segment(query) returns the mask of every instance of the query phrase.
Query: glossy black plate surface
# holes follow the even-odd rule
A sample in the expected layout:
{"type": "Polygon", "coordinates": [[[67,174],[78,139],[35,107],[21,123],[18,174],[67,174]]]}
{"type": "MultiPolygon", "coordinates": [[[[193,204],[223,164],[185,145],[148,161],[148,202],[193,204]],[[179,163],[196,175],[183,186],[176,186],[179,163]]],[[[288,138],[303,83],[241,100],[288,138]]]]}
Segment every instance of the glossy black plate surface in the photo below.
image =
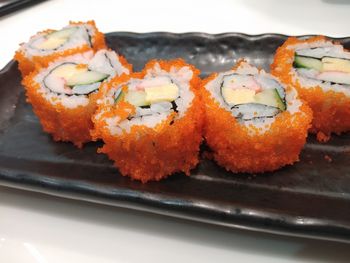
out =
{"type": "MultiPolygon", "coordinates": [[[[350,134],[334,136],[328,144],[318,144],[311,136],[301,155],[301,161],[295,165],[286,167],[276,172],[258,176],[242,174],[236,175],[227,172],[211,161],[203,160],[189,178],[182,174],[177,174],[163,181],[142,184],[121,176],[104,155],[97,154],[96,150],[100,143],[89,143],[81,151],[69,143],[56,143],[42,131],[37,118],[33,113],[30,105],[26,103],[20,81],[20,75],[14,62],[10,62],[0,73],[0,184],[59,196],[142,210],[232,227],[237,227],[286,234],[350,242],[350,134]]],[[[231,33],[220,35],[212,35],[197,33],[180,34],[160,33],[139,34],[131,33],[108,33],[107,38],[109,46],[123,55],[134,65],[135,70],[140,70],[146,61],[153,58],[161,58],[166,59],[180,57],[200,68],[204,77],[211,72],[229,69],[239,57],[245,57],[253,64],[268,69],[275,49],[285,40],[286,36],[270,34],[255,36],[231,33]]],[[[339,39],[346,47],[350,49],[350,38],[339,39]]]]}

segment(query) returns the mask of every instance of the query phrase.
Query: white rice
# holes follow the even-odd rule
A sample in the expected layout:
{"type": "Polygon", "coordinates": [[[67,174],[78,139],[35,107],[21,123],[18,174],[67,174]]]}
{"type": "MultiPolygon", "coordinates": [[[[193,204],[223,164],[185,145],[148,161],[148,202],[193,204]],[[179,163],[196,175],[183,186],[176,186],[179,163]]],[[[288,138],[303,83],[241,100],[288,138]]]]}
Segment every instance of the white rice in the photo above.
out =
{"type": "MultiPolygon", "coordinates": [[[[338,58],[343,58],[350,59],[350,52],[345,51],[343,47],[337,44],[333,44],[331,41],[324,40],[322,41],[316,41],[312,43],[304,43],[292,45],[288,46],[288,49],[293,50],[301,55],[311,56],[315,57],[320,58],[324,56],[328,56],[338,58]],[[321,47],[323,49],[317,49],[321,47]]],[[[300,84],[304,88],[313,88],[319,85],[324,92],[330,91],[339,92],[344,94],[350,98],[350,85],[333,84],[329,82],[324,82],[321,80],[311,79],[307,77],[313,77],[312,70],[307,72],[301,68],[301,72],[304,74],[299,74],[297,70],[293,68],[290,74],[292,75],[293,81],[300,84]]],[[[289,61],[286,63],[293,63],[293,61],[289,61]]]]}
{"type": "MultiPolygon", "coordinates": [[[[179,87],[179,96],[175,101],[178,113],[176,117],[178,119],[183,117],[190,106],[194,98],[194,94],[190,89],[190,80],[192,79],[193,73],[189,67],[183,67],[179,69],[172,67],[169,72],[162,70],[157,63],[154,68],[150,69],[142,80],[136,79],[132,79],[127,83],[131,84],[128,86],[130,90],[135,90],[138,82],[150,82],[146,85],[161,85],[161,84],[171,80],[179,87]]],[[[132,119],[120,121],[118,116],[108,118],[105,120],[112,135],[119,135],[124,132],[129,133],[131,128],[136,125],[140,125],[153,128],[167,119],[172,112],[171,108],[172,106],[170,102],[161,102],[157,103],[153,103],[150,108],[144,109],[140,107],[136,107],[136,114],[132,119]],[[146,114],[151,114],[147,116],[138,117],[146,114]]],[[[104,103],[108,105],[113,105],[114,101],[113,97],[116,91],[120,87],[115,87],[109,90],[104,99],[97,103],[104,103]]],[[[100,118],[102,113],[95,118],[100,118]]]]}
{"type": "Polygon", "coordinates": [[[33,43],[38,41],[48,34],[44,33],[40,33],[33,36],[30,39],[27,43],[22,44],[20,49],[24,52],[26,57],[30,59],[34,56],[43,56],[73,48],[79,47],[85,45],[90,45],[89,36],[93,37],[95,35],[95,31],[94,27],[88,24],[81,25],[69,25],[61,29],[76,27],[79,29],[73,33],[69,38],[66,43],[56,49],[48,50],[40,49],[33,47],[33,43]]]}
{"type": "Polygon", "coordinates": [[[51,104],[55,105],[58,103],[62,104],[64,107],[72,109],[81,106],[85,106],[89,103],[89,99],[87,95],[74,95],[58,94],[51,91],[50,89],[46,88],[43,82],[45,78],[53,69],[62,64],[72,62],[70,63],[87,64],[89,69],[98,71],[102,73],[111,74],[107,80],[107,81],[112,78],[116,75],[120,75],[123,73],[129,74],[129,70],[127,68],[123,67],[119,60],[119,56],[113,51],[104,50],[100,50],[94,55],[92,51],[90,51],[62,58],[51,63],[47,68],[43,70],[37,75],[36,75],[34,80],[41,86],[39,92],[44,95],[45,99],[49,101],[51,104]],[[105,61],[107,57],[109,57],[113,65],[105,61]]]}
{"type": "MultiPolygon", "coordinates": [[[[246,62],[241,63],[239,68],[234,71],[233,70],[225,72],[219,73],[217,77],[208,83],[205,87],[210,93],[212,97],[215,101],[219,103],[220,107],[225,109],[233,115],[231,108],[224,100],[221,94],[220,88],[220,84],[221,84],[225,75],[229,75],[235,73],[244,75],[246,74],[257,75],[271,79],[276,80],[284,89],[286,91],[285,85],[280,82],[277,78],[267,73],[263,70],[259,71],[257,68],[252,66],[246,62]]],[[[241,124],[245,126],[249,129],[250,135],[256,135],[256,128],[258,128],[259,132],[263,134],[269,129],[271,125],[275,120],[275,118],[264,118],[263,121],[254,119],[250,120],[242,121],[241,124]]],[[[301,105],[301,101],[297,98],[297,94],[296,90],[292,88],[290,91],[286,92],[285,101],[286,99],[286,111],[292,114],[298,112],[301,105]]]]}

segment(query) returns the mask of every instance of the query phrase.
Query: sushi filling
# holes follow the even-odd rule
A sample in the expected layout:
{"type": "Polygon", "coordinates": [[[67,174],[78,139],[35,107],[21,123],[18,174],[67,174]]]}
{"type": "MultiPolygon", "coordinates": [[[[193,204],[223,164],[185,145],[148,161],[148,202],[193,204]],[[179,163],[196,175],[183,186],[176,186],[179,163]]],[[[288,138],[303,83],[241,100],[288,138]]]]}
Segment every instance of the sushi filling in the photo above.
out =
{"type": "Polygon", "coordinates": [[[147,79],[133,79],[126,83],[121,85],[114,94],[115,103],[118,103],[123,100],[129,103],[135,107],[136,113],[128,117],[127,120],[142,119],[156,115],[167,115],[171,112],[177,112],[177,104],[176,100],[179,99],[179,87],[174,82],[174,80],[167,76],[163,76],[161,77],[155,77],[147,79]],[[127,87],[126,91],[123,91],[123,87],[127,87]]]}
{"type": "Polygon", "coordinates": [[[79,46],[83,45],[87,45],[92,48],[92,38],[95,33],[95,29],[91,26],[87,24],[82,25],[71,25],[59,30],[52,31],[48,33],[42,33],[35,36],[31,38],[29,42],[23,45],[22,48],[25,52],[27,56],[40,56],[50,54],[57,51],[65,50],[65,49],[79,46]]]}
{"type": "Polygon", "coordinates": [[[88,30],[83,26],[77,27],[79,26],[74,26],[72,27],[67,27],[60,30],[51,32],[36,39],[30,43],[30,46],[35,49],[43,50],[47,51],[48,50],[56,50],[61,47],[72,38],[83,38],[91,47],[91,37],[88,30]]]}
{"type": "Polygon", "coordinates": [[[145,127],[153,129],[161,124],[170,125],[174,125],[185,116],[195,97],[194,93],[191,89],[191,81],[193,77],[193,72],[191,68],[186,66],[178,68],[173,66],[168,70],[162,69],[158,63],[154,63],[153,67],[149,67],[142,79],[138,76],[129,78],[128,80],[117,85],[112,82],[104,97],[96,102],[100,105],[105,105],[104,109],[94,116],[96,120],[103,119],[110,133],[114,135],[120,135],[124,133],[129,133],[133,127],[145,127]],[[115,116],[109,113],[116,111],[115,116]]]}
{"type": "Polygon", "coordinates": [[[230,109],[235,118],[242,122],[246,121],[263,120],[267,118],[271,118],[286,110],[285,90],[276,80],[259,74],[242,74],[232,73],[234,74],[224,75],[220,84],[220,92],[223,99],[226,104],[230,109]]]}
{"type": "Polygon", "coordinates": [[[88,64],[80,64],[76,62],[64,62],[51,69],[47,75],[43,78],[43,85],[50,91],[59,95],[62,94],[69,96],[76,95],[88,95],[91,93],[96,92],[103,81],[112,76],[117,72],[120,74],[123,72],[128,73],[128,71],[118,64],[118,60],[114,52],[101,50],[95,54],[95,56],[90,60],[88,64]]]}
{"type": "Polygon", "coordinates": [[[306,78],[319,81],[322,83],[337,84],[347,86],[345,85],[350,85],[350,53],[346,52],[340,51],[336,48],[338,46],[333,46],[329,47],[320,47],[300,49],[295,51],[294,61],[293,66],[296,70],[299,75],[306,78]]]}
{"type": "Polygon", "coordinates": [[[87,95],[97,90],[102,81],[108,77],[109,75],[99,72],[89,70],[84,64],[68,63],[68,62],[60,65],[51,70],[47,76],[45,77],[43,82],[46,88],[53,92],[58,94],[73,95],[87,95]]]}

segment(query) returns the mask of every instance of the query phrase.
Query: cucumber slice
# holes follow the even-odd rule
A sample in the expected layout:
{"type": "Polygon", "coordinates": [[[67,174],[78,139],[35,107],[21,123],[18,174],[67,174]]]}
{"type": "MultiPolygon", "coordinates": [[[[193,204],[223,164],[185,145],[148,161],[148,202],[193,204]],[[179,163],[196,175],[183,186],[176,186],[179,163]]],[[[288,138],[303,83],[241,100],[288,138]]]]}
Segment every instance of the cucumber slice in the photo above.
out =
{"type": "Polygon", "coordinates": [[[302,56],[295,55],[294,62],[294,67],[299,68],[303,68],[314,69],[318,71],[322,71],[323,65],[321,61],[321,60],[314,58],[302,56]]]}
{"type": "Polygon", "coordinates": [[[268,89],[256,94],[254,98],[255,102],[261,104],[278,108],[283,111],[286,110],[286,106],[285,104],[279,95],[278,91],[275,89],[268,89]]]}
{"type": "Polygon", "coordinates": [[[69,38],[72,34],[78,30],[78,27],[68,27],[70,28],[65,28],[61,30],[55,31],[47,35],[48,40],[49,39],[52,38],[61,39],[65,39],[69,38]]]}
{"type": "Polygon", "coordinates": [[[39,43],[33,43],[33,46],[39,49],[50,50],[55,49],[63,45],[73,33],[77,31],[78,27],[70,27],[57,31],[55,31],[46,35],[39,43]]]}
{"type": "Polygon", "coordinates": [[[150,105],[150,103],[146,101],[146,92],[142,91],[129,91],[126,95],[125,97],[126,101],[135,106],[141,107],[139,106],[145,106],[150,105]]]}
{"type": "Polygon", "coordinates": [[[107,74],[102,73],[94,71],[86,71],[84,72],[78,73],[71,76],[67,79],[67,83],[65,83],[69,86],[82,85],[92,84],[97,82],[101,82],[105,79],[109,77],[109,75],[107,74]]]}
{"type": "Polygon", "coordinates": [[[99,82],[97,82],[92,84],[86,85],[77,85],[72,88],[72,94],[79,95],[87,95],[93,92],[99,88],[101,83],[99,82]]]}
{"type": "Polygon", "coordinates": [[[114,95],[115,99],[114,100],[115,104],[120,103],[118,102],[122,101],[125,96],[125,93],[121,90],[123,89],[119,88],[114,95]]]}

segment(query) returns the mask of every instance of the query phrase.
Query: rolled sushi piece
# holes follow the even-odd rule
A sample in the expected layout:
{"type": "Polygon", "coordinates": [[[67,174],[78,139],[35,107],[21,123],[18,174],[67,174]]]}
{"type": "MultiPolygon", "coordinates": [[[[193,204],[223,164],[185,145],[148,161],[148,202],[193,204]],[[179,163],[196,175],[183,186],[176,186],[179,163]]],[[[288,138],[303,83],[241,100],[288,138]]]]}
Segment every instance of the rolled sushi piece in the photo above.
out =
{"type": "Polygon", "coordinates": [[[47,68],[40,67],[24,78],[23,83],[26,90],[27,101],[31,103],[34,111],[40,120],[44,130],[52,135],[55,141],[66,141],[74,143],[77,147],[82,147],[83,143],[91,141],[90,130],[94,127],[91,118],[96,109],[96,95],[102,83],[106,82],[117,75],[128,74],[131,72],[131,67],[123,57],[119,56],[113,51],[102,49],[94,54],[92,51],[61,58],[51,62],[47,68]]]}
{"type": "Polygon", "coordinates": [[[295,86],[299,93],[301,98],[307,102],[313,111],[313,118],[311,132],[316,133],[319,141],[328,141],[332,133],[339,134],[350,130],[350,52],[344,49],[340,44],[334,43],[322,36],[318,36],[307,39],[298,39],[294,37],[289,38],[277,51],[271,69],[272,74],[279,77],[285,83],[295,86]]]}
{"type": "Polygon", "coordinates": [[[233,172],[257,173],[275,170],[298,161],[299,154],[305,143],[312,116],[310,108],[299,99],[295,89],[282,83],[275,77],[250,65],[245,60],[240,60],[232,70],[221,73],[214,73],[203,81],[201,90],[205,111],[204,138],[212,151],[213,157],[218,164],[233,172]]]}
{"type": "Polygon", "coordinates": [[[188,176],[191,169],[195,167],[199,160],[199,148],[201,140],[202,118],[202,104],[198,95],[199,76],[199,70],[180,59],[169,61],[150,61],[141,73],[135,73],[128,76],[116,77],[99,91],[98,109],[93,118],[95,124],[94,137],[103,139],[105,144],[99,151],[108,155],[122,175],[131,177],[144,183],[153,180],[157,181],[176,172],[183,172],[188,176]]]}
{"type": "Polygon", "coordinates": [[[22,43],[14,58],[18,61],[18,65],[23,77],[35,69],[35,63],[45,67],[51,61],[63,56],[69,56],[78,53],[84,52],[92,49],[96,51],[100,49],[106,48],[104,35],[98,31],[94,21],[89,21],[87,22],[70,22],[69,25],[59,30],[55,30],[49,29],[38,33],[30,38],[27,43],[22,43]]]}

